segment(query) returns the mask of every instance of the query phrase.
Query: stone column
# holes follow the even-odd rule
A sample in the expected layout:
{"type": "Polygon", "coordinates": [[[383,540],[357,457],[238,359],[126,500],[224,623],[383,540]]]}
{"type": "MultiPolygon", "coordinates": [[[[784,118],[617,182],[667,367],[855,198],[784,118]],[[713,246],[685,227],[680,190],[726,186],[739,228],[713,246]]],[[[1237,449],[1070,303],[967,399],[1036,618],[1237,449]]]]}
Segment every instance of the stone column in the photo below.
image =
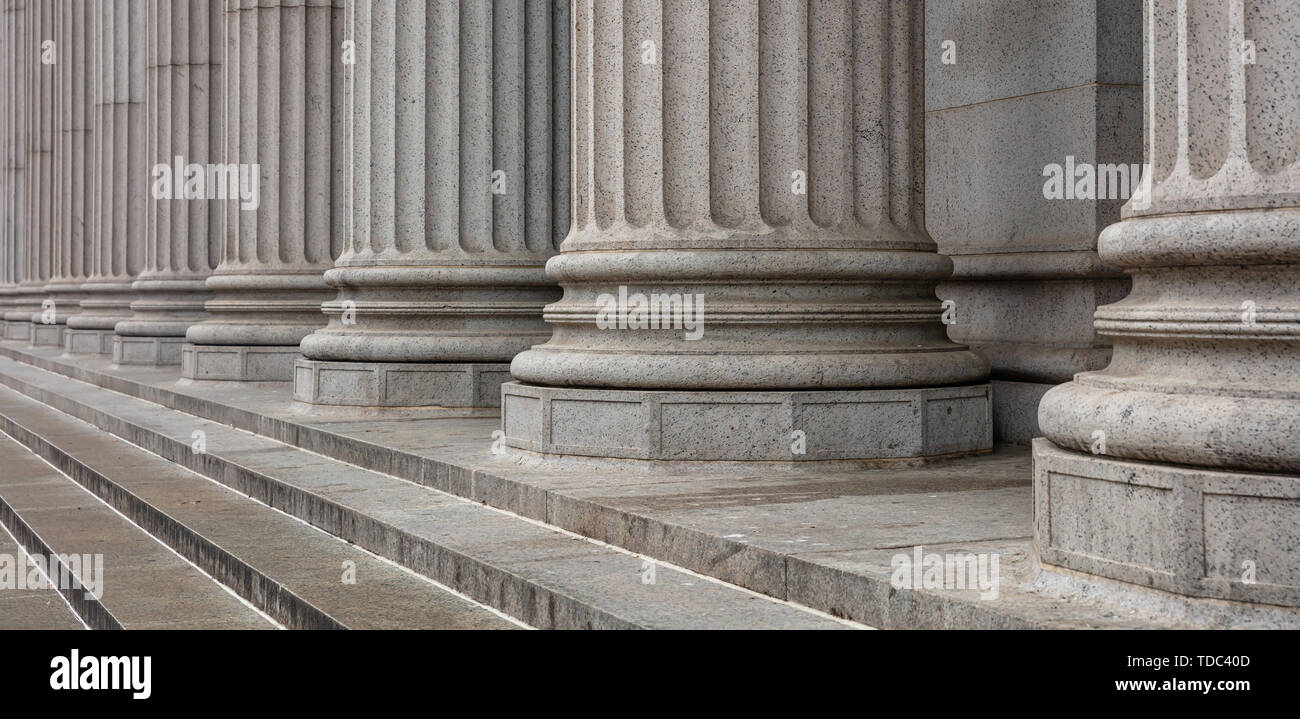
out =
{"type": "Polygon", "coordinates": [[[503,386],[503,425],[508,446],[551,454],[679,460],[804,460],[920,457],[988,450],[991,444],[986,361],[946,337],[934,285],[952,271],[923,226],[923,6],[909,2],[619,2],[580,0],[575,4],[573,226],[547,273],[564,288],[563,299],[546,309],[553,339],[516,357],[510,369],[521,382],[503,386]]]}
{"type": "Polygon", "coordinates": [[[544,273],[544,261],[553,254],[567,217],[567,65],[568,9],[566,2],[349,2],[347,36],[356,41],[357,63],[349,66],[352,162],[347,246],[325,278],[339,293],[323,307],[330,325],[304,338],[295,372],[295,398],[311,403],[383,406],[495,406],[512,355],[549,336],[540,311],[560,294],[544,273]]]}
{"type": "Polygon", "coordinates": [[[18,287],[21,301],[17,310],[5,313],[7,338],[31,341],[34,337],[33,323],[42,320],[42,303],[45,298],[44,287],[50,276],[51,247],[53,212],[52,158],[53,136],[53,65],[42,61],[43,43],[53,39],[55,0],[26,0],[25,24],[23,28],[24,44],[16,50],[22,54],[25,73],[25,91],[18,105],[19,111],[24,113],[25,153],[25,170],[22,251],[22,280],[18,287]]]}
{"type": "MultiPolygon", "coordinates": [[[[0,338],[10,339],[8,314],[22,315],[23,298],[18,285],[23,279],[23,262],[26,144],[25,125],[26,51],[25,28],[26,0],[3,0],[3,45],[0,54],[5,70],[0,76],[3,82],[1,100],[0,121],[3,125],[3,194],[3,223],[0,228],[3,233],[0,243],[0,313],[0,338]]],[[[26,339],[29,321],[15,322],[14,339],[26,339]]]]}
{"type": "Polygon", "coordinates": [[[1180,594],[1294,606],[1300,603],[1300,560],[1294,531],[1300,512],[1300,218],[1300,16],[1289,2],[1159,0],[1145,3],[1145,153],[1151,170],[1118,222],[1102,231],[1098,250],[1103,261],[1128,271],[1134,286],[1128,298],[1097,310],[1094,326],[1114,343],[1113,361],[1104,371],[1086,372],[1043,396],[1038,420],[1047,439],[1035,440],[1035,544],[1042,563],[1180,594]]]}
{"type": "Polygon", "coordinates": [[[225,202],[224,248],[221,263],[205,284],[215,297],[205,305],[212,318],[189,328],[183,354],[183,377],[213,380],[291,380],[301,339],[326,323],[320,306],[336,294],[322,279],[342,245],[346,180],[342,59],[343,21],[342,2],[305,4],[298,0],[238,0],[226,8],[226,161],[257,172],[259,197],[225,202]]]}
{"type": "Polygon", "coordinates": [[[88,276],[81,288],[85,294],[79,313],[68,319],[64,347],[71,353],[111,354],[116,323],[131,318],[132,280],[144,267],[145,204],[149,186],[149,169],[145,163],[144,68],[144,0],[100,0],[92,4],[92,44],[94,79],[92,116],[96,141],[89,163],[91,194],[87,207],[87,235],[91,249],[88,276]]]}
{"type": "Polygon", "coordinates": [[[88,265],[89,244],[86,240],[87,206],[90,184],[89,169],[94,166],[88,162],[93,141],[90,131],[90,97],[92,90],[90,16],[95,3],[91,0],[55,0],[55,36],[58,54],[55,69],[55,133],[53,150],[54,172],[54,214],[50,282],[44,287],[53,311],[44,313],[33,325],[34,345],[63,347],[67,319],[79,312],[88,265]]]}
{"type": "Polygon", "coordinates": [[[148,183],[145,269],[131,286],[138,297],[131,303],[132,317],[116,324],[113,357],[115,364],[179,365],[186,332],[189,326],[205,319],[204,302],[212,297],[203,283],[216,265],[220,250],[222,203],[214,199],[226,175],[212,171],[221,160],[222,114],[222,53],[223,43],[222,0],[146,0],[146,163],[151,174],[137,181],[148,183]]]}

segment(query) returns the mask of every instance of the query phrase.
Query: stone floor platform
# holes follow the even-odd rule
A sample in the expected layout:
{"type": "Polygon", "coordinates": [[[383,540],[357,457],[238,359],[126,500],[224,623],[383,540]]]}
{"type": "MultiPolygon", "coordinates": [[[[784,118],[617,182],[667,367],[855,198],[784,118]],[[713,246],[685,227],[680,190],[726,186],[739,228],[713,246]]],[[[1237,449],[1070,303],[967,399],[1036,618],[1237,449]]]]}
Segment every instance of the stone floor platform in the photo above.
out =
{"type": "MultiPolygon", "coordinates": [[[[1300,626],[1300,615],[1287,609],[1192,601],[1115,582],[1062,582],[1062,576],[1040,570],[1032,550],[1032,491],[1029,447],[999,446],[989,455],[932,461],[920,466],[873,469],[854,461],[803,466],[774,462],[735,467],[702,463],[659,468],[636,461],[532,458],[515,455],[504,444],[497,410],[321,408],[294,402],[291,382],[213,383],[179,381],[179,367],[114,367],[104,358],[60,358],[55,351],[3,342],[0,356],[299,447],[364,468],[421,484],[788,602],[880,628],[1171,628],[1300,626]],[[898,565],[921,554],[996,556],[1000,578],[995,598],[977,588],[897,587],[898,565]]],[[[36,392],[17,363],[0,360],[0,382],[19,391],[36,392]]]]}

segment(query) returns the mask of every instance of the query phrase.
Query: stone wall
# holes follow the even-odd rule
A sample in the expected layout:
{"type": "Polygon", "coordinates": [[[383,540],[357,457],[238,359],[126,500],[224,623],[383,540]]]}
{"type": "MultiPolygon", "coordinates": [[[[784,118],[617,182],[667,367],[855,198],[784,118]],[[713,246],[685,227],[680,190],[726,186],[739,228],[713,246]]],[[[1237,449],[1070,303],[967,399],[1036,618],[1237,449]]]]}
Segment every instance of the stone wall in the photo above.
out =
{"type": "Polygon", "coordinates": [[[1024,443],[1041,434],[1036,419],[1038,401],[1047,390],[1078,372],[1106,367],[1111,349],[1092,329],[1093,310],[1127,295],[1128,279],[1097,261],[1096,242],[1101,229],[1118,220],[1122,199],[1045,199],[1043,168],[1053,163],[1064,166],[1069,155],[1077,165],[1142,162],[1141,3],[1124,0],[1042,0],[929,0],[926,4],[927,225],[941,252],[954,260],[954,277],[938,289],[941,299],[952,301],[949,336],[984,353],[992,365],[995,440],[1024,443]]]}

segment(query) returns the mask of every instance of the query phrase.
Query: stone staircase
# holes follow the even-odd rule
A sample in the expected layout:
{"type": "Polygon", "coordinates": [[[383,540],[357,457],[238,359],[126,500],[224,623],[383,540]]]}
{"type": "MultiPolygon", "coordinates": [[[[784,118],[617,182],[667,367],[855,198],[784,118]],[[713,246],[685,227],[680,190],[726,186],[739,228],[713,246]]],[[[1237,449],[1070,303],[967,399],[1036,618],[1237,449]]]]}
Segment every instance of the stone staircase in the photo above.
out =
{"type": "MultiPolygon", "coordinates": [[[[182,627],[275,628],[558,628],[847,628],[860,625],[703,576],[425,486],[4,358],[0,367],[0,463],[0,509],[5,527],[32,553],[103,553],[105,570],[103,599],[87,602],[79,591],[64,592],[73,610],[91,628],[182,627]]],[[[55,617],[47,626],[67,625],[66,617],[55,617]]]]}
{"type": "Polygon", "coordinates": [[[1100,584],[1082,593],[1066,588],[1033,561],[1028,456],[1025,448],[1001,447],[982,457],[885,467],[752,465],[733,467],[530,461],[490,450],[499,420],[494,410],[304,410],[293,402],[290,383],[210,383],[178,381],[176,368],[115,367],[106,359],[62,356],[59,351],[0,341],[0,432],[5,433],[0,501],[5,527],[31,552],[93,552],[99,530],[76,533],[78,505],[112,513],[121,535],[145,537],[204,579],[215,601],[242,600],[233,615],[173,607],[142,617],[117,609],[132,596],[168,596],[124,571],[140,562],[131,552],[102,552],[126,585],[106,593],[101,604],[50,602],[51,594],[0,592],[0,609],[10,600],[30,619],[0,619],[0,626],[206,625],[217,617],[290,628],[490,627],[585,628],[1125,628],[1292,627],[1300,624],[1295,611],[1263,605],[1230,615],[1213,603],[1189,603],[1116,584],[1100,584]],[[1000,589],[992,600],[971,588],[898,587],[891,561],[921,551],[999,556],[1000,589]],[[63,521],[58,535],[28,501],[30,483],[46,483],[79,500],[46,513],[63,521]]]}

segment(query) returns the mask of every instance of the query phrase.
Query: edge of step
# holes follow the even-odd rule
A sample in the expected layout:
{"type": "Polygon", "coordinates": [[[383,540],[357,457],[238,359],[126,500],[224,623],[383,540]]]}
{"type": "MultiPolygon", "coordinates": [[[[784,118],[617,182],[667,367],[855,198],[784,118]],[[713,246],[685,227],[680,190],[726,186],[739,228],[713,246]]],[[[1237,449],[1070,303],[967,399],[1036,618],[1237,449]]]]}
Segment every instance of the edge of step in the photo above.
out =
{"type": "MultiPolygon", "coordinates": [[[[43,557],[46,562],[46,576],[89,629],[116,630],[135,628],[185,627],[200,616],[199,625],[241,629],[275,629],[272,619],[238,597],[197,566],[153,536],[14,437],[0,433],[0,455],[7,457],[6,463],[32,475],[33,482],[8,482],[0,488],[0,520],[26,553],[43,557]],[[97,545],[92,538],[68,535],[69,527],[53,532],[54,538],[42,534],[25,515],[38,512],[58,530],[67,519],[54,519],[50,512],[67,507],[48,507],[41,503],[68,500],[66,489],[86,502],[76,508],[88,510],[77,522],[90,522],[92,526],[110,529],[118,539],[117,550],[123,549],[121,542],[148,548],[143,556],[132,554],[124,566],[116,561],[127,555],[106,555],[103,567],[96,561],[96,571],[106,571],[96,580],[83,575],[84,568],[68,564],[65,557],[85,554],[84,550],[97,545]],[[151,587],[183,591],[172,600],[171,611],[183,606],[193,614],[188,618],[164,614],[148,615],[148,611],[164,611],[164,606],[142,608],[133,602],[141,595],[140,587],[124,592],[108,586],[120,587],[123,580],[143,577],[161,585],[151,587]],[[33,506],[15,507],[10,491],[14,489],[33,506]],[[66,545],[85,542],[74,550],[66,545]],[[99,597],[90,588],[101,590],[99,597]]],[[[168,594],[146,594],[143,596],[164,597],[168,594]]]]}
{"type": "MultiPolygon", "coordinates": [[[[600,607],[592,600],[566,594],[562,587],[548,586],[539,579],[526,577],[384,522],[346,506],[215,453],[194,454],[189,444],[102,409],[5,375],[5,384],[15,393],[130,442],[147,451],[291,515],[333,535],[353,543],[534,626],[546,628],[632,628],[685,625],[695,614],[688,608],[661,607],[677,613],[678,620],[659,614],[652,621],[631,619],[600,607]]],[[[788,612],[794,626],[838,628],[853,626],[844,620],[825,616],[813,609],[762,596],[748,590],[709,579],[735,597],[784,606],[776,612],[777,617],[788,612]]],[[[464,498],[448,495],[448,499],[461,505],[496,514],[547,533],[565,534],[555,527],[538,527],[535,521],[485,507],[464,498]]],[[[442,494],[437,490],[396,476],[382,475],[415,491],[442,494]]],[[[308,450],[287,445],[274,438],[252,435],[289,451],[316,454],[308,450]]],[[[359,472],[381,474],[334,458],[321,458],[359,472]]],[[[125,399],[152,405],[160,411],[182,412],[127,395],[125,399]]],[[[585,546],[597,546],[595,541],[573,538],[585,546]]],[[[608,546],[603,551],[613,554],[627,551],[608,546]]],[[[662,564],[665,573],[679,569],[662,564]]],[[[733,626],[746,626],[738,616],[733,626]]],[[[654,614],[648,607],[645,616],[654,614]]]]}
{"type": "Polygon", "coordinates": [[[188,393],[175,388],[112,373],[77,360],[0,343],[0,355],[46,372],[231,427],[482,504],[538,522],[792,604],[853,622],[883,628],[934,628],[1025,629],[1111,625],[1100,617],[1096,622],[1054,616],[1052,611],[1012,611],[987,607],[981,602],[923,590],[894,588],[887,577],[853,573],[664,521],[652,516],[534,486],[494,473],[367,442],[359,438],[188,393]],[[790,590],[796,585],[811,589],[796,593],[790,590]]]}

